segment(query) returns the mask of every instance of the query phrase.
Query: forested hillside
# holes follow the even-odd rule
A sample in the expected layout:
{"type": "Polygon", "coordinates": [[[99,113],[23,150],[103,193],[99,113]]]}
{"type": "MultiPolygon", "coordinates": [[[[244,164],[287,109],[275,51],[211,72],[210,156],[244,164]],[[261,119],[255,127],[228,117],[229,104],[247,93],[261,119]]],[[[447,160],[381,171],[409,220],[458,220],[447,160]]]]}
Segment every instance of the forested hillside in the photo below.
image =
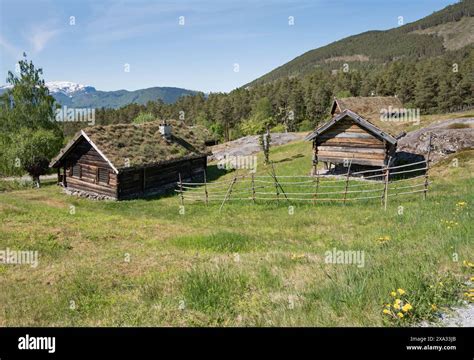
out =
{"type": "MultiPolygon", "coordinates": [[[[403,58],[416,59],[439,56],[447,52],[443,37],[435,33],[431,33],[425,30],[447,23],[457,22],[464,18],[474,16],[474,0],[465,0],[465,1],[449,6],[422,19],[387,31],[371,31],[349,37],[320,48],[309,51],[250,83],[250,86],[260,83],[273,81],[284,77],[305,75],[319,67],[333,69],[340,69],[344,62],[353,67],[366,68],[371,65],[378,65],[403,58]]],[[[464,37],[469,37],[472,45],[473,22],[469,22],[470,27],[462,29],[464,37]]]]}
{"type": "MultiPolygon", "coordinates": [[[[97,109],[96,122],[100,124],[140,122],[156,119],[179,119],[191,124],[204,125],[219,138],[227,140],[250,134],[261,133],[267,126],[277,131],[309,131],[328,117],[328,109],[334,96],[398,96],[406,107],[420,108],[422,114],[458,111],[474,107],[474,45],[470,44],[459,49],[447,51],[442,44],[450,34],[442,25],[463,21],[462,31],[468,31],[474,11],[474,0],[469,0],[448,7],[416,22],[392,30],[371,32],[351,37],[305,54],[253,83],[251,87],[242,87],[227,93],[213,93],[207,96],[201,93],[180,98],[175,104],[166,104],[161,101],[151,101],[144,105],[132,104],[119,109],[97,109]],[[428,30],[432,34],[414,34],[428,30]],[[301,76],[290,76],[297,72],[301,76]]],[[[82,124],[64,124],[66,135],[74,133],[82,124]]],[[[472,37],[472,33],[461,34],[456,33],[457,42],[463,44],[472,37]]]]}

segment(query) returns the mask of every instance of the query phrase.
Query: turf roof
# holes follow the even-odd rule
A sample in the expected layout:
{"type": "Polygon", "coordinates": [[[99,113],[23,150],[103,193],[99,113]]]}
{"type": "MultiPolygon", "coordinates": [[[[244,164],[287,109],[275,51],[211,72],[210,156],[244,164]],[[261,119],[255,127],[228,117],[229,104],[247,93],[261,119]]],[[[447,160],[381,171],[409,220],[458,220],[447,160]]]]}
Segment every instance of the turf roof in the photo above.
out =
{"type": "Polygon", "coordinates": [[[180,160],[195,158],[207,155],[205,141],[209,134],[201,128],[186,126],[183,122],[172,120],[166,122],[172,127],[171,136],[166,140],[159,132],[160,121],[147,122],[142,124],[119,124],[103,126],[95,126],[86,128],[76,135],[72,142],[63,149],[56,159],[52,161],[53,167],[64,156],[77,140],[84,134],[91,140],[96,147],[110,162],[118,170],[123,169],[150,166],[180,160]]]}
{"type": "Polygon", "coordinates": [[[399,98],[392,96],[383,97],[379,96],[375,96],[371,97],[358,97],[336,98],[332,108],[332,113],[334,112],[336,103],[342,113],[345,110],[350,110],[379,128],[388,132],[393,131],[391,122],[381,120],[381,111],[384,110],[388,111],[390,107],[394,110],[403,109],[403,105],[399,98]]]}

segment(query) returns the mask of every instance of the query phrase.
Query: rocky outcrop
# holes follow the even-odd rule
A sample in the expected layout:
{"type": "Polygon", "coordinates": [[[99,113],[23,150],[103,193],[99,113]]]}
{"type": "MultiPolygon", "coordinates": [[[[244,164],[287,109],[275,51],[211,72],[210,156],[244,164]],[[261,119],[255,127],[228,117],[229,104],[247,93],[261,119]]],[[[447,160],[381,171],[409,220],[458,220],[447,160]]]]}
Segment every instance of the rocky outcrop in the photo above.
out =
{"type": "Polygon", "coordinates": [[[430,135],[431,137],[432,150],[429,158],[434,162],[438,161],[453,153],[474,147],[474,118],[466,118],[464,119],[453,119],[441,121],[430,125],[424,128],[410,132],[398,141],[397,152],[397,162],[409,162],[417,159],[421,156],[426,156],[428,152],[430,135]]]}
{"type": "MultiPolygon", "coordinates": [[[[246,156],[261,152],[258,135],[250,135],[212,147],[212,155],[208,159],[209,161],[222,159],[226,156],[246,156]]],[[[306,133],[271,133],[271,145],[274,146],[282,145],[292,141],[303,139],[306,135],[306,133]]]]}

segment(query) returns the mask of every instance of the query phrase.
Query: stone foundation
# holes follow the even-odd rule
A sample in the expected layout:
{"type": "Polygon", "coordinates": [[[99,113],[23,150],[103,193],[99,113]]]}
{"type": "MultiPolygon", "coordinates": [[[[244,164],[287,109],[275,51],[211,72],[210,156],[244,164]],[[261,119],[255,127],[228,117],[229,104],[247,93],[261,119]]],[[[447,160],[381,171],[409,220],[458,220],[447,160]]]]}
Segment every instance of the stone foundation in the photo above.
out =
{"type": "Polygon", "coordinates": [[[118,200],[114,198],[106,195],[83,191],[84,190],[80,190],[69,188],[64,188],[63,191],[68,195],[69,195],[86,198],[93,200],[118,200]]]}

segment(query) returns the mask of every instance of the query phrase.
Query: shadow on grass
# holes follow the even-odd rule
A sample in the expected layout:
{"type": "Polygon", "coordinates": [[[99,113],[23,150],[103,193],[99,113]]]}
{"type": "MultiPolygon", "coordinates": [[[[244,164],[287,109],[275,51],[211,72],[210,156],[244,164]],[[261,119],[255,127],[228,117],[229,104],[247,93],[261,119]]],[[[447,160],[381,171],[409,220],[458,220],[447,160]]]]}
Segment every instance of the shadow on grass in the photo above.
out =
{"type": "Polygon", "coordinates": [[[296,159],[304,157],[304,155],[302,154],[296,154],[291,157],[282,159],[277,161],[273,161],[275,164],[280,163],[291,161],[296,159]]]}
{"type": "MultiPolygon", "coordinates": [[[[135,197],[134,199],[142,198],[148,201],[150,200],[154,200],[166,198],[173,197],[180,194],[175,190],[179,190],[178,179],[177,178],[175,183],[170,183],[169,188],[165,189],[161,192],[157,194],[146,195],[135,197]]],[[[211,182],[219,179],[219,178],[228,172],[224,169],[220,169],[215,165],[211,165],[207,167],[206,174],[206,182],[211,182]]],[[[203,173],[192,178],[192,181],[199,182],[203,182],[203,173]]],[[[124,199],[123,201],[130,200],[134,200],[132,199],[124,199]]]]}

